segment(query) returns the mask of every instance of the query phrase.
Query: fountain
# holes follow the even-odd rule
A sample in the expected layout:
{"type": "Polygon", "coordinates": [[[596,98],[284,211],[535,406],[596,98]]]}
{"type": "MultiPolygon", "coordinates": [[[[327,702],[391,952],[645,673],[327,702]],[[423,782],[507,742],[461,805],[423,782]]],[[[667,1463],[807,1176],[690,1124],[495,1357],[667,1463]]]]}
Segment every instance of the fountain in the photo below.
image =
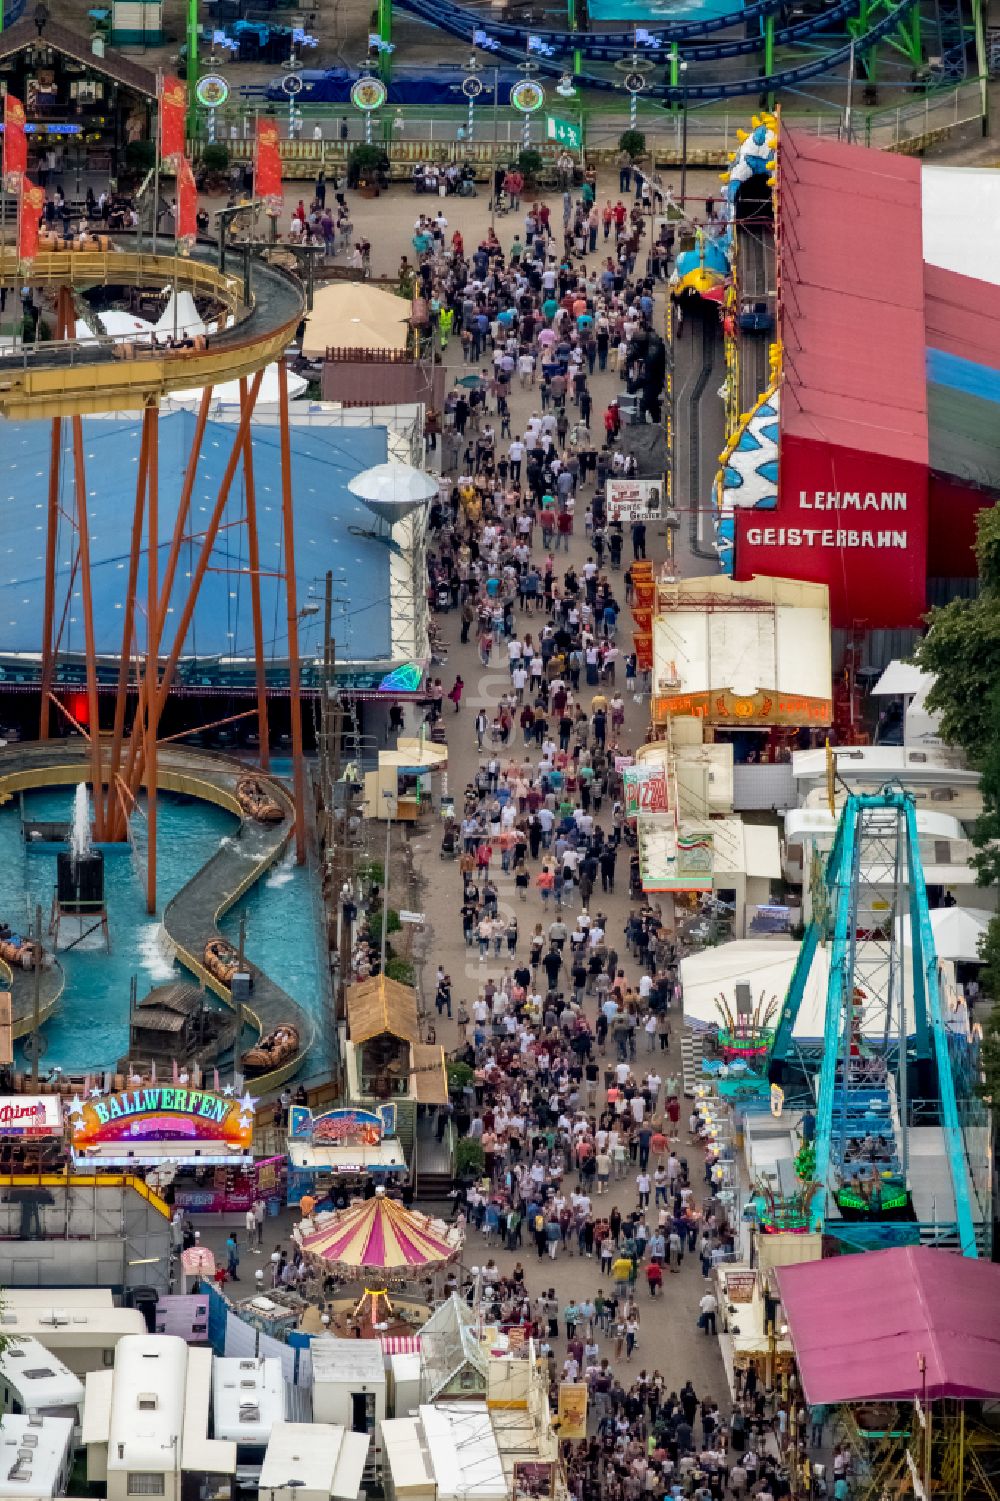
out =
{"type": "Polygon", "coordinates": [[[90,803],[86,782],[79,782],[74,797],[73,816],[70,833],[70,850],[74,865],[90,855],[92,848],[90,810],[90,803]]]}
{"type": "Polygon", "coordinates": [[[109,947],[110,943],[104,892],[104,859],[102,850],[92,847],[90,804],[86,782],[79,782],[75,790],[72,821],[69,832],[69,850],[60,852],[57,857],[57,883],[52,922],[52,928],[56,949],[109,947]]]}

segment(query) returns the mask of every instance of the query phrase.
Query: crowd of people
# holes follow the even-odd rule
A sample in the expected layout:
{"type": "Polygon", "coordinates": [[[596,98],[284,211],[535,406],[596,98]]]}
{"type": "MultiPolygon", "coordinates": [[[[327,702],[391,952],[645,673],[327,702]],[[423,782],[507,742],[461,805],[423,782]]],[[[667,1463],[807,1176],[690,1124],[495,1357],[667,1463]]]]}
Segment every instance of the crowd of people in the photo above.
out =
{"type": "MultiPolygon", "coordinates": [[[[655,323],[655,282],[669,266],[672,234],[652,237],[641,194],[629,207],[566,185],[561,234],[546,203],[529,198],[504,241],[492,228],[470,252],[442,206],[418,216],[398,276],[426,307],[426,336],[467,371],[448,396],[441,433],[444,485],[432,511],[427,590],[432,608],[453,618],[461,669],[448,693],[438,676],[429,683],[428,720],[447,716],[447,734],[474,736],[477,763],[443,836],[441,853],[457,862],[466,961],[458,980],[441,964],[435,982],[436,1030],[447,1018],[458,1034],[453,1063],[466,1066],[464,1093],[439,1112],[438,1129],[479,1144],[483,1169],[464,1186],[453,1212],[483,1244],[480,1296],[489,1321],[532,1335],[558,1381],[586,1381],[592,1417],[588,1441],[565,1446],[570,1488],[577,1501],[593,1498],[788,1496],[787,1409],[753,1384],[730,1411],[689,1383],[673,1390],[642,1331],[647,1318],[691,1319],[691,1334],[717,1332],[716,1265],[736,1256],[728,1155],[684,1094],[670,1029],[681,1000],[678,943],[658,904],[642,899],[633,821],[627,818],[621,772],[635,748],[627,726],[628,704],[647,687],[619,620],[632,595],[632,567],[648,550],[645,520],[622,521],[608,506],[605,481],[635,465],[627,420],[657,420],[662,350],[655,323]],[[592,1262],[583,1298],[559,1294],[554,1266],[592,1262]],[[633,899],[624,921],[610,918],[623,885],[633,899]],[[619,390],[598,406],[593,387],[610,375],[619,390]],[[471,706],[466,680],[482,675],[471,706]]],[[[518,183],[502,183],[504,198],[518,213],[518,183]]]]}

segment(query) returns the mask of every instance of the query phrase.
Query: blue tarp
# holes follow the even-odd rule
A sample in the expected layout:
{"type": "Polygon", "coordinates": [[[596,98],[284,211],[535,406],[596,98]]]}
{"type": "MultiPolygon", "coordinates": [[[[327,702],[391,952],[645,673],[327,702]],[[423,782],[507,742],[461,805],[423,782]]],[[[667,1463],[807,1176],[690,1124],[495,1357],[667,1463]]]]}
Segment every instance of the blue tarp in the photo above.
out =
{"type": "MultiPolygon", "coordinates": [[[[361,470],[387,460],[386,428],[291,427],[297,586],[300,607],[312,597],[321,607],[301,620],[300,649],[304,657],[321,654],[322,603],[326,570],[334,572],[334,630],[339,660],[388,660],[391,646],[389,551],[384,542],[351,533],[351,527],[372,531],[375,516],[345,488],[361,470]]],[[[45,538],[51,429],[48,422],[0,423],[0,654],[41,651],[45,538]]],[[[140,426],[133,418],[94,419],[83,422],[96,641],[99,655],[119,656],[138,465],[140,426]]],[[[236,474],[185,647],[185,656],[250,658],[253,654],[251,601],[242,464],[236,474]]],[[[287,629],[283,582],[284,551],[282,538],[279,427],[255,426],[253,438],[264,626],[268,658],[287,660],[287,629]]],[[[202,447],[188,529],[170,605],[174,620],[179,615],[232,446],[236,423],[208,422],[202,447]]],[[[192,412],[163,414],[159,422],[159,575],[162,579],[196,420],[192,412]]],[[[56,622],[61,618],[75,550],[73,473],[71,425],[62,426],[61,521],[58,542],[56,622]]],[[[60,651],[82,654],[84,645],[82,599],[76,575],[60,651]]],[[[140,566],[138,600],[146,601],[145,555],[140,566]]],[[[171,646],[169,616],[164,651],[171,646]]]]}

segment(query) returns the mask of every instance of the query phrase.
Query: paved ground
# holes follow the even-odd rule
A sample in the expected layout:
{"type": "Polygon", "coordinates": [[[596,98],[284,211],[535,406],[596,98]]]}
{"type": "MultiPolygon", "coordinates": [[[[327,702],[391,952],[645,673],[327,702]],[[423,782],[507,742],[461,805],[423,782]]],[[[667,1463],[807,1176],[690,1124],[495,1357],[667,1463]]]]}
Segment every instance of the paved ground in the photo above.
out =
{"type": "MultiPolygon", "coordinates": [[[[644,1367],[660,1369],[670,1390],[691,1377],[699,1394],[710,1394],[727,1406],[726,1378],[715,1339],[703,1336],[696,1327],[698,1301],[704,1289],[697,1260],[688,1255],[678,1276],[666,1276],[663,1295],[651,1301],[642,1279],[638,1294],[642,1319],[639,1343],[631,1368],[621,1367],[624,1380],[644,1367]]],[[[454,979],[454,996],[471,1002],[492,968],[464,945],[458,914],[462,896],[458,862],[441,862],[439,825],[433,824],[413,839],[414,862],[423,887],[421,902],[428,919],[425,973],[431,989],[435,966],[441,962],[454,979]]],[[[473,776],[479,759],[472,725],[480,704],[491,708],[508,684],[505,665],[482,669],[474,643],[460,647],[457,615],[437,616],[449,645],[449,661],[440,672],[448,688],[459,671],[467,685],[460,715],[446,705],[450,788],[460,803],[463,789],[473,776]]],[[[372,241],[374,274],[394,274],[403,253],[409,253],[413,222],[420,210],[437,205],[397,187],[377,201],[352,201],[356,231],[372,241]]],[[[547,1258],[540,1264],[532,1244],[515,1254],[487,1245],[481,1233],[471,1231],[465,1259],[468,1266],[494,1256],[502,1270],[509,1270],[519,1255],[524,1264],[528,1289],[534,1295],[554,1285],[560,1299],[594,1294],[600,1285],[598,1262],[562,1255],[554,1264],[547,1258]]],[[[467,249],[483,235],[490,221],[486,197],[449,200],[443,205],[451,226],[462,230],[467,249]]],[[[517,910],[523,950],[536,920],[541,920],[540,900],[532,890],[523,904],[498,872],[501,911],[517,910]]],[[[613,893],[592,902],[607,914],[609,935],[618,940],[629,908],[626,860],[613,893]]],[[[607,402],[620,387],[616,376],[611,372],[593,377],[594,421],[599,425],[607,402]]],[[[648,704],[631,700],[627,704],[626,736],[633,746],[645,740],[648,704]]],[[[530,390],[524,393],[515,382],[511,398],[512,430],[516,433],[537,404],[530,390]]],[[[603,1207],[616,1203],[625,1211],[637,1202],[633,1176],[615,1184],[603,1207]]],[[[581,519],[589,491],[585,491],[568,557],[579,569],[587,555],[581,519]]],[[[412,904],[402,881],[403,861],[393,860],[390,899],[395,907],[412,904]]],[[[664,1077],[681,1073],[679,1042],[675,1034],[666,1058],[657,1051],[657,1066],[664,1077]]],[[[445,1018],[434,1017],[438,1040],[451,1049],[458,1043],[457,1028],[445,1018]]],[[[678,561],[682,573],[705,570],[686,550],[686,527],[681,529],[678,561]]],[[[510,243],[522,220],[511,216],[497,220],[497,231],[503,243],[510,243]]],[[[710,193],[716,184],[712,174],[692,175],[692,192],[710,193]]],[[[268,1245],[291,1227],[291,1215],[268,1225],[268,1245]]],[[[650,536],[650,557],[664,557],[663,530],[650,536]]],[[[445,364],[460,375],[458,344],[449,349],[445,364]]],[[[207,1230],[205,1241],[220,1251],[226,1234],[207,1230]]],[[[693,1183],[701,1180],[700,1153],[689,1158],[693,1183]]],[[[244,1254],[243,1282],[252,1279],[255,1259],[244,1254]]],[[[616,179],[599,183],[598,203],[617,185],[616,179]]],[[[382,832],[373,830],[372,847],[381,856],[382,832]]],[[[553,204],[553,219],[560,220],[559,204],[553,204]]],[[[663,303],[658,299],[658,318],[663,319],[663,303]]],[[[600,1352],[613,1355],[613,1345],[600,1352]]]]}
{"type": "MultiPolygon", "coordinates": [[[[691,1376],[698,1390],[722,1398],[727,1388],[716,1341],[703,1336],[696,1328],[697,1302],[704,1289],[697,1260],[687,1256],[680,1275],[665,1278],[665,1294],[653,1301],[641,1286],[642,1329],[633,1367],[659,1367],[671,1389],[691,1376]]],[[[462,897],[458,862],[441,862],[436,825],[414,838],[416,865],[423,882],[422,904],[431,927],[425,974],[432,992],[434,968],[440,962],[453,977],[455,997],[472,1001],[489,973],[502,973],[504,959],[484,965],[463,941],[458,915],[462,897]]],[[[467,685],[460,714],[446,704],[450,788],[460,808],[463,789],[473,776],[479,759],[472,725],[481,704],[490,710],[509,683],[505,663],[482,669],[474,642],[461,647],[457,614],[436,617],[449,644],[449,660],[440,673],[448,688],[459,671],[467,685]]],[[[519,1253],[532,1294],[555,1284],[559,1297],[593,1294],[600,1284],[598,1263],[570,1256],[540,1263],[531,1244],[515,1255],[487,1245],[479,1232],[471,1233],[466,1263],[493,1255],[502,1269],[511,1268],[519,1253]]],[[[371,239],[376,271],[394,270],[407,243],[412,222],[426,201],[396,189],[383,200],[354,204],[356,226],[371,239]]],[[[473,200],[450,199],[443,205],[451,226],[461,228],[467,249],[489,224],[487,201],[484,196],[473,200]]],[[[535,922],[542,917],[540,898],[532,890],[524,903],[518,899],[511,880],[498,873],[501,912],[516,910],[523,951],[535,922]]],[[[626,860],[613,893],[591,901],[608,915],[608,934],[618,940],[629,909],[626,860]]],[[[649,701],[627,702],[627,739],[636,746],[645,739],[649,701]]],[[[621,386],[610,371],[593,379],[594,422],[600,424],[605,405],[621,386]]],[[[516,433],[538,403],[515,383],[511,399],[512,431],[516,433]]],[[[613,1186],[612,1200],[623,1209],[634,1207],[636,1199],[633,1177],[613,1186]]],[[[680,1074],[680,1046],[675,1035],[666,1062],[656,1053],[660,1074],[680,1074]]],[[[445,1018],[434,1017],[438,1040],[453,1048],[458,1042],[457,1028],[445,1018]]],[[[579,569],[588,555],[580,521],[568,557],[579,569]]],[[[521,222],[514,215],[496,221],[502,243],[509,243],[521,222]]],[[[684,572],[704,571],[688,556],[683,541],[679,562],[684,572]]],[[[664,532],[650,538],[653,559],[664,557],[664,532]]],[[[446,364],[460,375],[458,345],[449,349],[446,364]]],[[[713,177],[702,173],[693,191],[712,192],[713,177]]],[[[617,179],[599,183],[598,203],[617,185],[617,179]]],[[[691,1159],[692,1182],[701,1178],[700,1160],[691,1159]]],[[[588,487],[576,511],[580,519],[590,492],[588,487]]]]}

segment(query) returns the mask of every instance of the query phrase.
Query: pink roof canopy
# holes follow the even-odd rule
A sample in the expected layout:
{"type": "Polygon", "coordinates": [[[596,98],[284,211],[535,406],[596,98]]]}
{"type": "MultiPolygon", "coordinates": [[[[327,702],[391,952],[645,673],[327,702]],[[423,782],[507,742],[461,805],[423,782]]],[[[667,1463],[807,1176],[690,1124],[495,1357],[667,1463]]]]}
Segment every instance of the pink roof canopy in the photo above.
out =
{"type": "Polygon", "coordinates": [[[807,1401],[814,1406],[852,1401],[910,1399],[925,1389],[920,1357],[926,1361],[926,1398],[985,1399],[1000,1397],[1000,1266],[931,1248],[907,1247],[786,1266],[777,1270],[778,1286],[807,1401]]]}
{"type": "Polygon", "coordinates": [[[308,1255],[337,1266],[349,1275],[369,1270],[385,1271],[397,1276],[411,1270],[415,1273],[442,1266],[459,1256],[464,1238],[456,1227],[448,1227],[415,1210],[410,1210],[378,1191],[375,1196],[327,1216],[320,1216],[320,1228],[301,1239],[302,1249],[308,1255]]]}

